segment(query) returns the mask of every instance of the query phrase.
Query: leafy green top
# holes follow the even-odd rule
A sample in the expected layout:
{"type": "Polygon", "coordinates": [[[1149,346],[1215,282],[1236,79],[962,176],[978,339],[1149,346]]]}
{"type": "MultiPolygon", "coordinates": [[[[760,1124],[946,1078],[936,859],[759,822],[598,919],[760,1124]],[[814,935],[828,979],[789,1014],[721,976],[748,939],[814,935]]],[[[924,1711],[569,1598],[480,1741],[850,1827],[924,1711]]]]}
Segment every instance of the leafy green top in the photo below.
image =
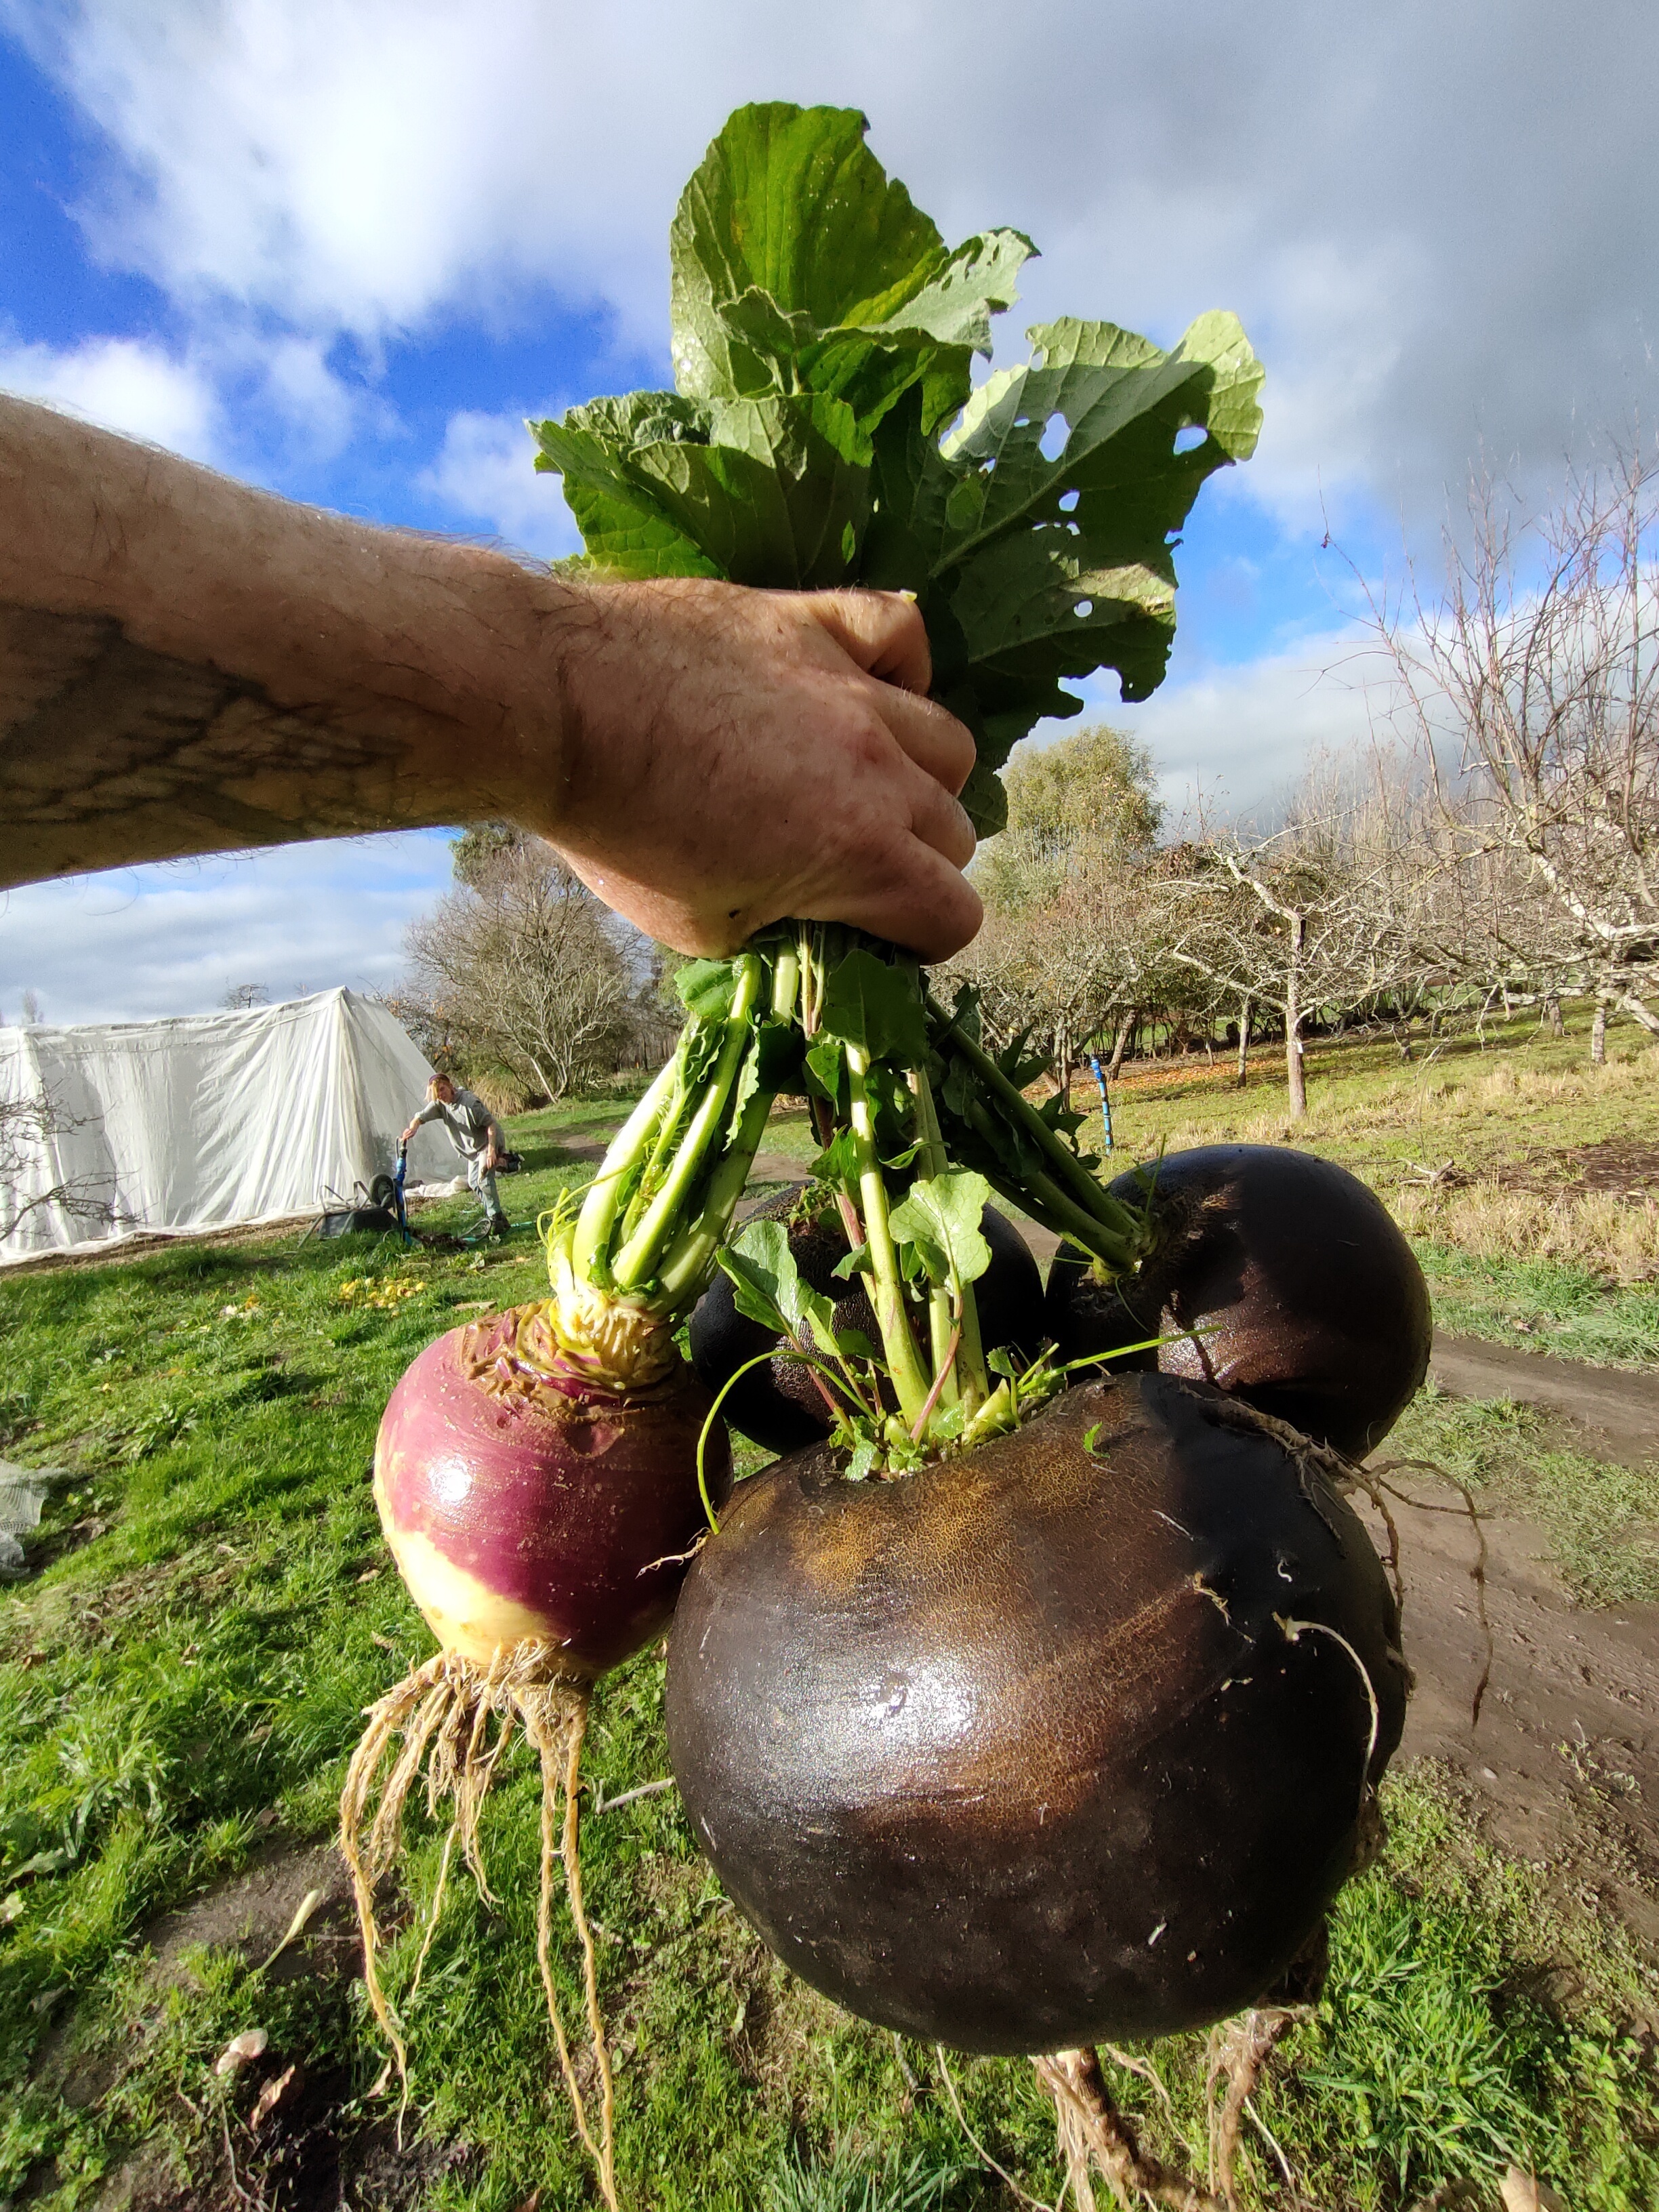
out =
{"type": "Polygon", "coordinates": [[[953,251],[864,145],[867,123],[857,111],[768,103],[735,112],[686,188],[671,231],[672,339],[677,390],[599,399],[537,426],[538,467],[560,473],[587,551],[574,565],[630,578],[707,575],[769,588],[861,584],[915,592],[933,647],[935,694],[975,732],[980,762],[963,798],[981,836],[1001,827],[1006,810],[996,771],[1038,720],[1081,710],[1064,683],[1111,666],[1127,701],[1146,697],[1163,678],[1175,625],[1172,546],[1205,477],[1255,448],[1261,370],[1234,315],[1202,315],[1169,353],[1109,323],[1066,320],[1032,329],[1033,360],[971,388],[972,356],[991,352],[991,315],[1009,307],[1031,241],[1009,229],[972,238],[953,251]]]}

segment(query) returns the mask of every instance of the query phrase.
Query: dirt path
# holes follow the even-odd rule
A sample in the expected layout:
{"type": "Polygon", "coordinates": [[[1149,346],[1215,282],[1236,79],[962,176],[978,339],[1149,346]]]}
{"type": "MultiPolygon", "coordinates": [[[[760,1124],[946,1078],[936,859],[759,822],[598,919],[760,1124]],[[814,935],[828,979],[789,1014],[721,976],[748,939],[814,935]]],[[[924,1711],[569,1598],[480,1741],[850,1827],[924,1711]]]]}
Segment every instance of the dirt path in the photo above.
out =
{"type": "Polygon", "coordinates": [[[1479,1399],[1507,1397],[1565,1413],[1594,1434],[1607,1456],[1626,1458],[1633,1453],[1638,1462],[1659,1453],[1659,1376],[1590,1366],[1476,1338],[1436,1334],[1431,1364],[1431,1378],[1451,1395],[1479,1399]]]}
{"type": "MultiPolygon", "coordinates": [[[[1545,1539],[1522,1521],[1495,1517],[1484,1521],[1486,1607],[1492,1633],[1492,1674],[1477,1722],[1471,1709],[1486,1656],[1473,1569],[1480,1545],[1455,1492],[1412,1482],[1424,1507],[1396,1506],[1406,1585],[1404,1646],[1417,1678],[1401,1756],[1443,1759],[1465,1775],[1482,1802],[1494,1840],[1524,1860],[1551,1863],[1569,1883],[1589,1886],[1641,1942],[1659,1950],[1659,1607],[1628,1606],[1594,1612],[1571,1603],[1547,1565],[1545,1539]]],[[[1367,1515],[1381,1549],[1388,1541],[1378,1518],[1367,1515]]]]}

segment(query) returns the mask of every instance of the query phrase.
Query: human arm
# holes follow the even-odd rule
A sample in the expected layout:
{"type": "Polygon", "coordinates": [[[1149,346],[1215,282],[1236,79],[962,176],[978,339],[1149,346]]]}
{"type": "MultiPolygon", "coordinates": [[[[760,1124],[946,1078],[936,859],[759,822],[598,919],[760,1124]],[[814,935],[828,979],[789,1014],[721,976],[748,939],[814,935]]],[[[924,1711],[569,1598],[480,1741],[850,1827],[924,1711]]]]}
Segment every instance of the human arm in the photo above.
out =
{"type": "Polygon", "coordinates": [[[406,1146],[420,1127],[439,1118],[442,1109],[437,1102],[433,1101],[427,1103],[413,1116],[403,1133],[401,1140],[406,1146]]]}
{"type": "Polygon", "coordinates": [[[235,847],[500,817],[550,838],[604,899],[653,935],[686,951],[723,952],[782,915],[851,921],[939,958],[977,927],[978,899],[959,873],[974,846],[955,797],[974,757],[969,734],[926,694],[927,639],[914,608],[890,594],[771,594],[697,580],[572,585],[484,550],[380,529],[283,501],[39,407],[0,398],[0,884],[235,847]]]}

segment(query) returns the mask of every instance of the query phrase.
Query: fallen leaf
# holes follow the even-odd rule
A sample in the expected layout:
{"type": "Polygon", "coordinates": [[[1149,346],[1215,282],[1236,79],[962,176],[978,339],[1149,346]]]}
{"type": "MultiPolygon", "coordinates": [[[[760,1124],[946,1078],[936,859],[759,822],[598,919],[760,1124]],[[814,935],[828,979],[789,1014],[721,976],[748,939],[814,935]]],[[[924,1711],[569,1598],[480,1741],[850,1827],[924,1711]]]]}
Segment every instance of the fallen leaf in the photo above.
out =
{"type": "Polygon", "coordinates": [[[1513,2164],[1506,2171],[1499,2188],[1505,2212],[1567,2212],[1563,2201],[1549,2185],[1513,2164]]]}
{"type": "Polygon", "coordinates": [[[288,1946],[296,1940],[324,1900],[325,1893],[320,1888],[313,1888],[307,1893],[301,1901],[285,1934],[264,1963],[264,1967],[268,1968],[288,1946]]]}
{"type": "Polygon", "coordinates": [[[222,2076],[237,2073],[263,2055],[270,2044],[268,2032],[262,2028],[255,2028],[240,2033],[231,2039],[219,2057],[215,2066],[216,2075],[222,2076]]]}
{"type": "Polygon", "coordinates": [[[295,2102],[303,2089],[305,2078],[302,2065],[296,2060],[281,2074],[265,2085],[255,2104],[248,2121],[249,2130],[255,2133],[273,2113],[295,2102]]]}

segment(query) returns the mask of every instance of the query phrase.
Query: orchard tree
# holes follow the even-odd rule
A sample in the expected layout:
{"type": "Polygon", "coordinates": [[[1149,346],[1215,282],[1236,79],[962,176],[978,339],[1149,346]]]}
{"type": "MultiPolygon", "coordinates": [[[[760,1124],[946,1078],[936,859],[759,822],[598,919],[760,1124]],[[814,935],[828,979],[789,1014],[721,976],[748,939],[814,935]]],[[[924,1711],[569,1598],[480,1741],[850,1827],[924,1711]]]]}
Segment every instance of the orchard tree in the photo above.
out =
{"type": "Polygon", "coordinates": [[[1443,833],[1467,860],[1487,862],[1486,889],[1505,901],[1495,942],[1553,991],[1573,975],[1596,1000],[1592,1054],[1602,1057],[1607,1015],[1621,1011],[1658,1036],[1659,1017],[1648,1003],[1659,984],[1659,453],[1630,444],[1595,471],[1574,477],[1553,508],[1526,517],[1487,479],[1474,486],[1467,550],[1448,538],[1446,590],[1432,605],[1413,592],[1401,608],[1370,602],[1395,712],[1439,799],[1443,833]]]}
{"type": "Polygon", "coordinates": [[[508,835],[482,851],[463,841],[457,861],[467,873],[434,913],[412,925],[407,937],[417,1018],[433,1042],[447,1044],[447,1057],[498,1067],[526,1089],[556,1101],[580,1080],[611,1070],[629,1042],[635,986],[614,921],[549,847],[534,838],[508,835]]]}

